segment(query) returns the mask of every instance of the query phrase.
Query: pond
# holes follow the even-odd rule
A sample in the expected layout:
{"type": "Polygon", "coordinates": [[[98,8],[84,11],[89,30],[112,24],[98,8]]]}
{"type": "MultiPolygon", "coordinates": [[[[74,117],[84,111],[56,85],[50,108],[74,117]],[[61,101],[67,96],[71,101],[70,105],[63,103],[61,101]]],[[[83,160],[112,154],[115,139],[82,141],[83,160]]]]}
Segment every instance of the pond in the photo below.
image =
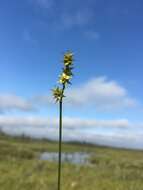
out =
{"type": "MultiPolygon", "coordinates": [[[[61,158],[62,162],[63,162],[75,164],[87,165],[91,162],[89,162],[90,154],[86,153],[79,152],[75,152],[73,153],[62,153],[62,160],[61,158]]],[[[57,162],[58,160],[58,153],[56,152],[43,152],[45,153],[41,153],[40,156],[40,160],[44,160],[53,161],[57,162]]]]}

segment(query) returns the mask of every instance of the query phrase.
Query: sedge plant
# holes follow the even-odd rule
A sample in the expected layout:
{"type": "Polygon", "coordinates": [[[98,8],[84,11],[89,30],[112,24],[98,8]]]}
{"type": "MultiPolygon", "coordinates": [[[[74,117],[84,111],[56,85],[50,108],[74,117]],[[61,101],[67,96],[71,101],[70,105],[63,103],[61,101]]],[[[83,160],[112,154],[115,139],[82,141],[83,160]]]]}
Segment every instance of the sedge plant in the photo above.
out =
{"type": "Polygon", "coordinates": [[[56,87],[52,90],[53,92],[53,96],[55,100],[59,105],[59,149],[58,166],[58,190],[61,190],[61,165],[62,147],[62,116],[63,102],[63,98],[65,97],[64,93],[66,88],[68,85],[69,84],[71,84],[71,80],[73,75],[72,71],[73,67],[73,53],[69,51],[64,54],[63,63],[63,67],[61,75],[59,77],[59,81],[58,81],[60,85],[56,87]]]}

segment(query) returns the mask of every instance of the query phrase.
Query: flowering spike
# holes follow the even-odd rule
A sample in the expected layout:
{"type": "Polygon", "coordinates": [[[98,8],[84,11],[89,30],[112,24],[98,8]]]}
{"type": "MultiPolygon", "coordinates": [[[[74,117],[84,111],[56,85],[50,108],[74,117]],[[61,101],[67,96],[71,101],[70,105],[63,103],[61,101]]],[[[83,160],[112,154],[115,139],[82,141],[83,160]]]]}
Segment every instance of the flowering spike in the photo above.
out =
{"type": "Polygon", "coordinates": [[[73,66],[73,53],[69,51],[68,52],[64,54],[64,60],[63,58],[64,67],[63,67],[61,75],[59,77],[59,81],[58,81],[63,87],[64,88],[55,87],[57,88],[53,89],[53,95],[56,100],[56,102],[60,101],[63,97],[65,97],[64,95],[65,85],[70,84],[71,84],[70,80],[71,80],[73,75],[72,71],[73,67],[72,64],[73,66]]]}

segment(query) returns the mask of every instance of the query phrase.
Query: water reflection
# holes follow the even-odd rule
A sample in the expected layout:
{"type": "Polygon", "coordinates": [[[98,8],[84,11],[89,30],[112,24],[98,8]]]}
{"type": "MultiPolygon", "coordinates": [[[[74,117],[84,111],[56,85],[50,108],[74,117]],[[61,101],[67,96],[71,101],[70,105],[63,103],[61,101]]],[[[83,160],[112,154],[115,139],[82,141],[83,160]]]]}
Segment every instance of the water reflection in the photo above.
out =
{"type": "MultiPolygon", "coordinates": [[[[89,160],[90,156],[88,153],[76,152],[72,153],[62,153],[62,162],[70,163],[75,164],[83,164],[81,165],[89,164],[89,160]]],[[[58,153],[52,152],[45,152],[40,155],[40,160],[56,161],[57,163],[58,159],[58,153]]]]}

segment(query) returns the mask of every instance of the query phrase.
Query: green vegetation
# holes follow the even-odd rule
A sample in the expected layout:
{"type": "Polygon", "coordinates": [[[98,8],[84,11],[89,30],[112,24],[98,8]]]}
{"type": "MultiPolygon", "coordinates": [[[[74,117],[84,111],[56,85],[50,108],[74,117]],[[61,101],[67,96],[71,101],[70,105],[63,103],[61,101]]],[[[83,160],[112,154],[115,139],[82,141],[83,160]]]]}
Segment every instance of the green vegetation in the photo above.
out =
{"type": "MultiPolygon", "coordinates": [[[[92,155],[91,161],[92,165],[86,166],[75,165],[64,163],[62,166],[63,171],[62,174],[62,190],[130,190],[143,190],[143,151],[139,151],[118,149],[85,145],[73,144],[63,144],[63,152],[72,152],[76,151],[85,152],[90,152],[92,155]]],[[[42,161],[38,159],[40,152],[49,151],[54,152],[58,152],[58,144],[53,142],[49,142],[45,140],[33,140],[26,138],[15,138],[3,135],[0,135],[0,190],[57,190],[57,173],[58,163],[51,162],[47,161],[42,161]]]]}

